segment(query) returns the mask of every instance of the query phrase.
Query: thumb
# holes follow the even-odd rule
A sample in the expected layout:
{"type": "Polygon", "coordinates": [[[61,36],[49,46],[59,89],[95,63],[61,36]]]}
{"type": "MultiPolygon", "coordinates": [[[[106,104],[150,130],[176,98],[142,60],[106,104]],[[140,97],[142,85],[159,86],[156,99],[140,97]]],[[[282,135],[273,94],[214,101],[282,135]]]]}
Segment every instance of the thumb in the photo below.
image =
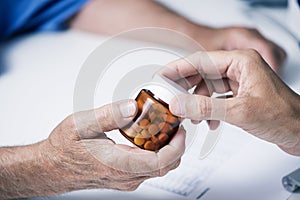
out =
{"type": "Polygon", "coordinates": [[[74,118],[75,124],[81,138],[84,139],[94,138],[98,136],[103,132],[110,131],[114,129],[121,128],[130,123],[137,112],[137,104],[135,100],[123,100],[110,104],[108,104],[94,110],[79,112],[74,114],[74,118]]]}
{"type": "Polygon", "coordinates": [[[170,103],[170,110],[173,114],[184,118],[188,118],[194,120],[220,120],[228,122],[236,125],[236,111],[239,110],[240,112],[240,108],[236,107],[236,105],[240,104],[238,98],[223,99],[219,98],[211,98],[206,96],[198,95],[185,94],[174,97],[170,103]]]}

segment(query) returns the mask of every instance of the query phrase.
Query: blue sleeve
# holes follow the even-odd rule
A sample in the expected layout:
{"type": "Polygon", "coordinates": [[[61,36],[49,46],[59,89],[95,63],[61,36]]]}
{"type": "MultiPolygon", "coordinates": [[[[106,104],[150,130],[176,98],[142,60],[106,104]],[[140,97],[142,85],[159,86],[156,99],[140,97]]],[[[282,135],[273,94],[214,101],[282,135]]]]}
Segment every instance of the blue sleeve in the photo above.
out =
{"type": "Polygon", "coordinates": [[[3,40],[13,36],[32,31],[42,31],[61,30],[67,28],[67,21],[79,11],[84,5],[89,0],[0,0],[0,40],[3,40]]]}

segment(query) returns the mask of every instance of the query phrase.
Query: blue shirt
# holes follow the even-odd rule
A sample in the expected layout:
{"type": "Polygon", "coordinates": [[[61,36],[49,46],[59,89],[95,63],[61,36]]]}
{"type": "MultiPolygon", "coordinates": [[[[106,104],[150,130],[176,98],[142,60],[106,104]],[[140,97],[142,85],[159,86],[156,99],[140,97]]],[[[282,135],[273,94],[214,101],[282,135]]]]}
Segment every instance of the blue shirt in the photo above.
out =
{"type": "Polygon", "coordinates": [[[17,35],[32,31],[44,31],[59,30],[67,28],[67,21],[79,11],[84,5],[88,0],[0,0],[0,41],[4,40],[17,35]]]}

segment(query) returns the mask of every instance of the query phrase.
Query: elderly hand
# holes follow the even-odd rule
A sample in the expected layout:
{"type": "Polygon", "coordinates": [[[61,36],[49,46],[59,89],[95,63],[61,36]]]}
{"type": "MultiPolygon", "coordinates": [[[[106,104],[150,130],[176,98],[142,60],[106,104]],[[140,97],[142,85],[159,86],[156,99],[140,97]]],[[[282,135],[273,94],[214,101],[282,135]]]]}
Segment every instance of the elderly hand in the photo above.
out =
{"type": "Polygon", "coordinates": [[[286,54],[284,50],[276,44],[262,36],[256,29],[251,29],[243,27],[229,27],[225,28],[215,29],[215,37],[211,40],[214,40],[215,46],[213,50],[226,50],[245,49],[252,48],[259,52],[265,60],[271,67],[274,71],[278,73],[284,62],[286,57],[286,54]]]}
{"type": "Polygon", "coordinates": [[[135,190],[144,180],[152,177],[165,175],[168,171],[176,168],[179,164],[180,158],[184,151],[185,147],[185,133],[181,128],[172,141],[157,153],[143,150],[123,145],[116,144],[105,136],[104,132],[112,130],[123,126],[129,123],[135,115],[137,111],[136,106],[136,101],[131,101],[123,101],[104,106],[94,111],[81,112],[70,116],[61,123],[52,133],[48,140],[49,145],[46,151],[50,153],[48,156],[55,165],[62,167],[56,169],[61,175],[57,178],[66,176],[69,177],[65,182],[72,183],[74,179],[82,179],[81,183],[76,184],[74,189],[97,188],[106,188],[122,190],[135,190]]]}
{"type": "Polygon", "coordinates": [[[116,144],[106,136],[104,132],[119,128],[129,123],[133,118],[137,111],[137,106],[134,100],[125,100],[101,107],[95,110],[76,113],[71,115],[61,122],[53,131],[47,140],[27,147],[17,147],[5,149],[0,149],[1,154],[0,161],[0,169],[6,169],[0,176],[0,199],[12,198],[54,195],[75,190],[99,188],[104,188],[122,190],[134,190],[145,180],[152,177],[162,176],[179,165],[181,157],[185,149],[185,132],[183,128],[180,129],[170,143],[161,149],[157,153],[123,145],[116,144]]]}
{"type": "Polygon", "coordinates": [[[225,51],[207,52],[198,52],[184,59],[181,59],[168,64],[168,67],[179,73],[177,75],[167,74],[170,78],[178,82],[187,89],[193,88],[196,86],[194,91],[195,95],[181,95],[173,99],[170,105],[171,112],[176,115],[194,120],[223,120],[239,127],[260,138],[276,144],[288,153],[296,155],[300,155],[300,97],[284,84],[257,52],[253,50],[239,50],[227,52],[225,51]],[[234,97],[225,99],[213,98],[209,97],[208,86],[213,92],[222,93],[232,91],[234,97]]]}

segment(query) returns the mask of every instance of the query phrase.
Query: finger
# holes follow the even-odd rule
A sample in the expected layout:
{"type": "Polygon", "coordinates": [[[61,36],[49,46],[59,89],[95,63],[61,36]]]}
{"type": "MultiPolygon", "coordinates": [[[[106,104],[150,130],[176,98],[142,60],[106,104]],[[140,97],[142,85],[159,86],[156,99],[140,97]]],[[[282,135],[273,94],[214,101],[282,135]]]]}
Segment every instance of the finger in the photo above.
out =
{"type": "Polygon", "coordinates": [[[228,82],[228,86],[229,84],[230,89],[233,93],[233,96],[236,96],[238,92],[239,84],[238,82],[234,81],[229,79],[228,82]]]}
{"type": "Polygon", "coordinates": [[[164,168],[168,169],[166,170],[170,170],[174,167],[173,166],[172,164],[176,163],[181,157],[183,154],[185,150],[185,139],[186,133],[183,127],[180,127],[178,131],[169,144],[162,148],[157,154],[158,161],[160,170],[164,168]]]}
{"type": "Polygon", "coordinates": [[[214,80],[204,79],[199,83],[195,89],[194,93],[206,96],[210,96],[214,93],[212,92],[221,93],[225,93],[232,90],[231,89],[230,86],[228,82],[228,79],[223,78],[223,79],[214,80]]]}
{"type": "Polygon", "coordinates": [[[239,117],[242,113],[238,114],[237,110],[240,110],[239,106],[244,104],[243,103],[242,99],[238,98],[231,98],[227,99],[213,98],[208,97],[199,95],[191,95],[183,94],[185,95],[180,95],[173,99],[170,103],[170,110],[173,114],[184,118],[188,118],[194,120],[220,120],[225,121],[236,124],[237,121],[239,121],[239,117]]]}
{"type": "Polygon", "coordinates": [[[203,79],[197,86],[194,91],[194,95],[195,94],[206,96],[210,96],[213,94],[209,92],[211,91],[209,91],[205,81],[203,79]]]}
{"type": "Polygon", "coordinates": [[[219,127],[220,123],[220,121],[216,120],[208,120],[207,123],[208,121],[208,125],[210,129],[211,130],[215,130],[219,127]]]}
{"type": "MultiPolygon", "coordinates": [[[[202,80],[202,84],[197,86],[195,90],[195,94],[201,95],[204,96],[211,96],[209,91],[208,90],[205,82],[203,81],[202,80]]],[[[220,121],[216,120],[208,120],[206,121],[210,130],[215,130],[219,127],[220,121]]],[[[199,124],[202,120],[190,120],[195,124],[199,124]]],[[[220,91],[219,89],[218,91],[220,91]]]]}
{"type": "Polygon", "coordinates": [[[181,85],[184,89],[188,90],[190,89],[201,82],[202,78],[199,74],[195,74],[197,75],[189,76],[191,77],[182,78],[176,81],[177,83],[177,84],[181,85]]]}
{"type": "Polygon", "coordinates": [[[230,64],[231,62],[231,58],[227,55],[228,53],[222,51],[208,52],[199,51],[199,52],[193,54],[183,59],[174,62],[167,66],[173,68],[173,70],[179,72],[177,73],[181,75],[181,77],[187,77],[199,74],[204,78],[213,79],[218,79],[224,77],[224,73],[225,73],[227,68],[230,64]]]}
{"type": "Polygon", "coordinates": [[[106,105],[99,108],[91,111],[87,111],[79,112],[74,114],[74,121],[79,134],[82,139],[93,138],[98,137],[102,133],[106,131],[110,131],[114,129],[120,128],[130,123],[137,112],[137,103],[133,100],[125,100],[106,105]]]}
{"type": "MultiPolygon", "coordinates": [[[[195,89],[194,92],[194,94],[196,94],[204,96],[208,96],[208,97],[212,95],[208,89],[206,84],[204,80],[202,80],[195,89]]],[[[202,120],[191,120],[193,124],[197,124],[201,123],[202,120]]],[[[205,122],[209,125],[207,121],[205,122]]]]}
{"type": "Polygon", "coordinates": [[[87,144],[93,156],[99,160],[102,163],[110,167],[111,168],[116,169],[129,174],[133,173],[137,176],[153,177],[160,176],[162,172],[161,170],[165,168],[166,172],[174,168],[176,163],[183,153],[185,148],[185,133],[184,129],[180,128],[177,133],[174,137],[169,144],[164,147],[157,153],[154,152],[117,144],[108,144],[96,145],[97,143],[93,140],[87,144]]]}
{"type": "Polygon", "coordinates": [[[258,40],[257,43],[256,47],[254,47],[262,56],[270,66],[276,73],[280,72],[281,67],[282,67],[284,62],[286,58],[286,52],[279,46],[271,41],[266,42],[266,40],[258,40]]]}
{"type": "Polygon", "coordinates": [[[160,175],[158,176],[164,176],[170,171],[175,169],[180,165],[181,161],[181,159],[178,160],[174,162],[168,166],[160,170],[160,175]]]}
{"type": "Polygon", "coordinates": [[[230,91],[230,87],[229,86],[228,81],[227,79],[223,79],[211,80],[207,79],[206,81],[206,79],[204,80],[211,95],[213,92],[220,93],[225,93],[229,91],[230,91]]]}
{"type": "Polygon", "coordinates": [[[183,78],[188,77],[199,74],[197,67],[192,64],[189,60],[185,58],[180,58],[182,59],[179,59],[167,64],[166,66],[160,73],[165,76],[174,81],[177,81],[183,78]]]}
{"type": "Polygon", "coordinates": [[[201,123],[202,120],[191,120],[192,123],[196,125],[200,123],[201,123]]]}
{"type": "Polygon", "coordinates": [[[141,180],[140,179],[132,180],[119,181],[115,181],[109,184],[112,186],[108,188],[115,189],[123,191],[133,191],[137,189],[142,182],[148,178],[145,178],[141,180]]]}

